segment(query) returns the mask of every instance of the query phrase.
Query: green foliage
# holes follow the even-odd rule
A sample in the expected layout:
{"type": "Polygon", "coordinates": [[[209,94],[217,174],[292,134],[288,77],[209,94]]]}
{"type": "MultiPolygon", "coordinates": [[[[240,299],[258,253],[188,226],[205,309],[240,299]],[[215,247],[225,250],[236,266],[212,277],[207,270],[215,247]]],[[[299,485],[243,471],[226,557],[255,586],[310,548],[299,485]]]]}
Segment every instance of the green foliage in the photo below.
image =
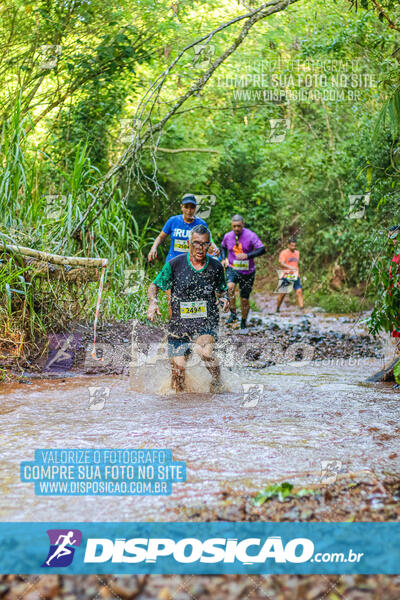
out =
{"type": "Polygon", "coordinates": [[[259,506],[270,499],[277,498],[281,503],[290,496],[293,489],[293,485],[287,482],[280,484],[272,484],[266,487],[262,492],[258,493],[254,500],[254,505],[259,506]]]}
{"type": "Polygon", "coordinates": [[[263,491],[258,493],[254,499],[253,503],[257,506],[260,506],[267,501],[273,499],[277,498],[279,502],[283,502],[287,499],[297,497],[301,497],[313,495],[316,492],[303,488],[296,492],[292,494],[294,486],[287,482],[280,484],[272,484],[266,487],[263,491]]]}
{"type": "MultiPolygon", "coordinates": [[[[102,311],[103,317],[126,319],[134,317],[143,317],[145,295],[124,295],[125,270],[134,270],[140,279],[143,268],[143,249],[153,237],[146,223],[140,230],[133,216],[121,198],[119,190],[115,191],[107,206],[94,218],[82,227],[80,240],[73,239],[71,233],[93,200],[91,187],[99,177],[99,170],[92,165],[87,154],[87,144],[77,144],[71,171],[59,173],[59,183],[56,189],[50,190],[41,187],[49,183],[39,178],[36,161],[26,159],[29,154],[24,126],[26,119],[19,120],[21,102],[17,101],[13,114],[3,125],[0,152],[2,167],[0,171],[0,209],[3,216],[0,226],[0,242],[23,245],[56,254],[106,257],[109,261],[102,311]],[[46,201],[51,190],[55,199],[55,212],[51,212],[46,201]]],[[[32,339],[49,331],[63,330],[69,327],[71,321],[82,318],[93,319],[97,296],[98,283],[86,283],[83,288],[78,284],[45,279],[34,274],[33,267],[22,267],[20,257],[6,254],[0,265],[0,297],[2,301],[0,311],[0,328],[3,321],[7,330],[25,331],[32,339]]]]}
{"type": "MultiPolygon", "coordinates": [[[[121,119],[132,119],[144,93],[185,46],[244,11],[237,1],[179,2],[140,0],[134,3],[127,0],[58,2],[54,0],[4,0],[0,25],[4,59],[0,67],[0,111],[2,118],[0,145],[0,239],[60,254],[108,257],[109,264],[102,307],[104,318],[144,317],[146,285],[155,274],[146,264],[146,254],[154,237],[170,215],[179,212],[179,200],[186,192],[218,198],[208,221],[217,242],[230,227],[231,214],[240,212],[265,243],[269,254],[276,256],[290,234],[298,234],[303,272],[310,276],[306,300],[336,313],[363,309],[366,305],[351,296],[351,288],[367,284],[367,304],[375,294],[379,299],[371,320],[372,331],[390,327],[396,315],[397,287],[389,297],[387,280],[391,257],[380,248],[382,230],[399,221],[400,121],[397,8],[388,0],[381,3],[395,28],[373,3],[362,0],[353,12],[346,0],[300,2],[258,24],[237,51],[216,72],[199,94],[189,99],[161,132],[158,152],[151,154],[150,142],[133,168],[106,183],[103,196],[94,202],[94,187],[128,147],[121,138],[121,119]],[[347,273],[344,293],[329,293],[328,272],[335,262],[347,273]],[[349,218],[349,195],[369,194],[371,199],[362,218],[349,218]],[[136,270],[141,293],[124,294],[125,270],[136,270]],[[280,142],[271,141],[271,119],[288,120],[289,127],[280,142]],[[58,213],[49,214],[48,196],[62,198],[58,213]],[[368,84],[356,86],[357,94],[352,95],[351,76],[366,76],[368,84]],[[342,98],[337,76],[350,78],[342,98]],[[265,92],[283,90],[282,100],[271,99],[265,92]],[[138,165],[143,171],[141,181],[134,178],[132,172],[138,165]],[[300,97],[303,91],[314,92],[307,100],[300,97]],[[82,222],[80,236],[73,236],[76,226],[82,222]],[[46,63],[42,47],[51,49],[46,63]],[[151,180],[155,194],[143,184],[151,180]],[[328,68],[320,61],[336,61],[328,68]],[[305,75],[313,76],[308,86],[305,75]]],[[[38,281],[26,286],[14,260],[17,281],[2,283],[3,315],[23,309],[26,328],[60,327],[77,313],[93,318],[97,284],[90,283],[78,290],[53,282],[46,291],[38,281]]],[[[160,98],[153,97],[153,119],[161,119],[176,101],[209,67],[190,49],[166,79],[160,98]]],[[[222,56],[243,23],[238,23],[214,36],[205,46],[212,59],[222,56]]]]}
{"type": "Polygon", "coordinates": [[[377,257],[374,263],[373,270],[373,275],[378,292],[377,297],[373,311],[369,320],[369,327],[372,334],[376,335],[381,331],[391,331],[394,327],[400,330],[400,317],[399,313],[400,299],[400,273],[397,265],[393,260],[394,255],[399,253],[392,240],[387,240],[385,243],[381,242],[381,252],[377,257]]]}
{"type": "Polygon", "coordinates": [[[400,359],[396,364],[394,368],[393,373],[395,380],[397,384],[400,384],[400,359]]]}
{"type": "Polygon", "coordinates": [[[307,303],[311,306],[318,306],[324,309],[326,312],[336,314],[346,314],[360,312],[364,311],[370,308],[372,304],[370,298],[360,298],[349,293],[331,292],[321,293],[317,293],[307,296],[307,303]]]}

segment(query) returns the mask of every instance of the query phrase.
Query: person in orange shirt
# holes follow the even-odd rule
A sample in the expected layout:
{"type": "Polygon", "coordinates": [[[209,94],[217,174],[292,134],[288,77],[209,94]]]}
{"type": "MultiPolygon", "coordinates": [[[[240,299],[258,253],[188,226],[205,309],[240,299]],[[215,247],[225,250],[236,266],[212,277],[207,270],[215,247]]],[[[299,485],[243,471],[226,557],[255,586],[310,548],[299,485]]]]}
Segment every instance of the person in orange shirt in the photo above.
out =
{"type": "MultiPolygon", "coordinates": [[[[400,231],[400,225],[395,225],[389,228],[388,238],[392,240],[394,246],[396,246],[398,239],[400,231]]],[[[391,280],[394,278],[393,265],[389,268],[389,287],[388,292],[390,296],[394,284],[391,280]]],[[[400,253],[395,253],[392,259],[392,263],[397,264],[398,273],[400,273],[400,253]]],[[[400,332],[399,327],[394,324],[392,330],[392,338],[400,338],[400,332]]]]}
{"type": "MultiPolygon", "coordinates": [[[[300,252],[296,249],[297,243],[296,238],[291,237],[288,242],[288,248],[282,251],[279,256],[279,262],[280,266],[283,271],[281,276],[284,280],[287,275],[292,277],[297,274],[297,276],[293,283],[293,288],[296,292],[297,300],[300,308],[304,309],[304,302],[302,288],[299,273],[299,264],[300,252]]],[[[284,293],[279,293],[277,300],[277,307],[276,312],[280,312],[280,307],[286,294],[284,293]]]]}
{"type": "MultiPolygon", "coordinates": [[[[393,291],[396,266],[397,264],[397,273],[400,273],[400,253],[394,253],[392,260],[392,264],[389,270],[389,285],[388,292],[391,297],[393,291]]],[[[392,325],[392,331],[391,335],[392,339],[392,343],[395,349],[394,353],[391,357],[392,359],[399,356],[400,352],[400,330],[398,321],[392,325]]],[[[394,247],[396,247],[400,230],[400,225],[395,225],[389,228],[388,238],[392,240],[394,247]]],[[[400,388],[400,362],[399,358],[393,370],[395,381],[394,388],[400,388]]]]}

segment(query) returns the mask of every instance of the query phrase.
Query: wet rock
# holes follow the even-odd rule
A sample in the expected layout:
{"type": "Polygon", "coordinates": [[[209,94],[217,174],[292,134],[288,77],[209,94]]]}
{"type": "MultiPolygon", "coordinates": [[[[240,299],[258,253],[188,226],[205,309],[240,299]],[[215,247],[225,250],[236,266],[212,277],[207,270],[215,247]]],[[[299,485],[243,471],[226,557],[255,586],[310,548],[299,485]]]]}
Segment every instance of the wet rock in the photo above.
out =
{"type": "Polygon", "coordinates": [[[370,503],[370,506],[371,510],[381,511],[384,507],[383,503],[378,499],[377,498],[373,498],[370,503]]]}
{"type": "Polygon", "coordinates": [[[283,514],[284,520],[295,521],[299,520],[301,514],[301,510],[297,507],[295,507],[283,514]]]}
{"type": "Polygon", "coordinates": [[[121,576],[117,577],[108,584],[112,592],[121,598],[128,600],[136,595],[139,590],[136,577],[132,576],[126,576],[128,577],[121,576]]]}
{"type": "Polygon", "coordinates": [[[189,589],[189,592],[193,598],[197,598],[202,595],[207,594],[208,596],[208,591],[205,585],[199,582],[195,582],[189,589]]]}
{"type": "Polygon", "coordinates": [[[301,511],[300,518],[300,520],[305,521],[307,521],[313,516],[314,512],[313,510],[306,510],[308,509],[301,511]]]}
{"type": "Polygon", "coordinates": [[[309,319],[302,319],[300,326],[300,328],[304,331],[309,332],[311,327],[311,323],[309,319]]]}
{"type": "Polygon", "coordinates": [[[263,325],[263,320],[260,318],[252,317],[250,320],[250,324],[255,324],[253,325],[259,326],[263,325]]]}
{"type": "Polygon", "coordinates": [[[174,597],[171,592],[169,588],[165,587],[163,588],[162,588],[157,597],[158,599],[159,600],[174,600],[174,597]]]}
{"type": "Polygon", "coordinates": [[[309,339],[310,342],[317,342],[322,340],[322,336],[319,334],[314,334],[310,336],[309,339]]]}

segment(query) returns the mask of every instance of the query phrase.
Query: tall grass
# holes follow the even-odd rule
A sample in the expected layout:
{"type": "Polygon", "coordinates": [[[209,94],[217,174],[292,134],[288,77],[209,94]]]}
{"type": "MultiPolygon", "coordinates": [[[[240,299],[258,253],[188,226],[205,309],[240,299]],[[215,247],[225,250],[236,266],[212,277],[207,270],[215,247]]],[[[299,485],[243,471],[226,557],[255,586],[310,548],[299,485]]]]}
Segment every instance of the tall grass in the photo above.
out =
{"type": "Polygon", "coordinates": [[[70,256],[104,257],[109,260],[102,304],[102,316],[109,319],[141,318],[144,310],[146,281],[149,279],[143,257],[144,251],[153,236],[147,224],[141,230],[122,198],[120,190],[116,189],[109,203],[89,226],[84,226],[80,240],[73,239],[71,234],[93,199],[92,189],[94,184],[101,179],[101,173],[89,161],[87,144],[81,142],[76,149],[73,170],[69,173],[55,171],[48,158],[25,134],[26,119],[21,119],[19,99],[10,118],[2,124],[0,142],[0,252],[3,244],[3,255],[0,262],[0,331],[4,336],[21,331],[32,340],[49,332],[68,328],[75,319],[93,320],[97,297],[98,283],[92,282],[82,285],[55,280],[35,274],[34,268],[24,265],[20,258],[4,252],[4,243],[20,244],[39,250],[70,256]],[[130,275],[132,281],[138,284],[130,294],[125,281],[125,271],[133,271],[130,275]]]}

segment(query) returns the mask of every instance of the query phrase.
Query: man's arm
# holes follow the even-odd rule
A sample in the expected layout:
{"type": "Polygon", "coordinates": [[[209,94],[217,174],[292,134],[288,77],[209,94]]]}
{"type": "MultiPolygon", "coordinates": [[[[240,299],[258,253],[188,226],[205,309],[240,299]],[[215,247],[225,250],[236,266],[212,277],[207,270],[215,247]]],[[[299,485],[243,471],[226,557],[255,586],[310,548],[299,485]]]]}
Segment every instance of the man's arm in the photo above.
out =
{"type": "Polygon", "coordinates": [[[171,288],[172,278],[172,271],[171,266],[168,261],[164,266],[161,272],[157,275],[155,279],[150,285],[148,289],[148,293],[149,305],[147,313],[147,317],[153,322],[155,315],[161,315],[158,305],[157,298],[158,293],[158,289],[162,289],[164,291],[171,288]]]}
{"type": "Polygon", "coordinates": [[[249,259],[257,257],[266,253],[266,250],[264,246],[262,246],[248,253],[247,254],[247,258],[249,259]]]}
{"type": "Polygon", "coordinates": [[[255,249],[250,252],[246,253],[240,253],[235,256],[239,260],[245,260],[250,259],[256,257],[265,253],[266,251],[264,245],[260,247],[255,249]]]}
{"type": "Polygon", "coordinates": [[[221,247],[221,256],[222,260],[221,262],[222,266],[227,267],[229,266],[228,253],[228,248],[222,244],[221,247]]]}
{"type": "Polygon", "coordinates": [[[211,244],[209,253],[211,256],[218,257],[220,253],[220,251],[218,247],[215,243],[212,237],[212,235],[210,235],[210,240],[211,244]]]}
{"type": "Polygon", "coordinates": [[[295,272],[298,272],[298,267],[296,267],[292,265],[290,265],[282,261],[279,261],[279,264],[281,268],[295,272]]]}
{"type": "Polygon", "coordinates": [[[298,270],[292,266],[288,264],[283,262],[279,262],[279,265],[283,268],[291,270],[298,270]]]}
{"type": "Polygon", "coordinates": [[[265,248],[261,241],[255,233],[253,233],[251,246],[254,248],[250,252],[237,254],[237,260],[245,260],[254,258],[260,256],[266,252],[265,248]]]}
{"type": "Polygon", "coordinates": [[[216,292],[218,299],[216,304],[222,303],[223,310],[225,313],[229,309],[230,301],[228,297],[228,287],[226,282],[224,270],[220,268],[219,274],[216,292]]]}
{"type": "Polygon", "coordinates": [[[155,261],[157,257],[157,249],[160,244],[164,241],[168,234],[163,231],[160,232],[160,233],[154,241],[154,242],[150,251],[148,255],[148,262],[155,261]]]}
{"type": "Polygon", "coordinates": [[[149,320],[153,322],[156,315],[161,316],[160,310],[158,304],[157,298],[158,294],[158,288],[155,283],[151,283],[148,289],[148,294],[149,304],[147,312],[147,316],[149,320]]]}

